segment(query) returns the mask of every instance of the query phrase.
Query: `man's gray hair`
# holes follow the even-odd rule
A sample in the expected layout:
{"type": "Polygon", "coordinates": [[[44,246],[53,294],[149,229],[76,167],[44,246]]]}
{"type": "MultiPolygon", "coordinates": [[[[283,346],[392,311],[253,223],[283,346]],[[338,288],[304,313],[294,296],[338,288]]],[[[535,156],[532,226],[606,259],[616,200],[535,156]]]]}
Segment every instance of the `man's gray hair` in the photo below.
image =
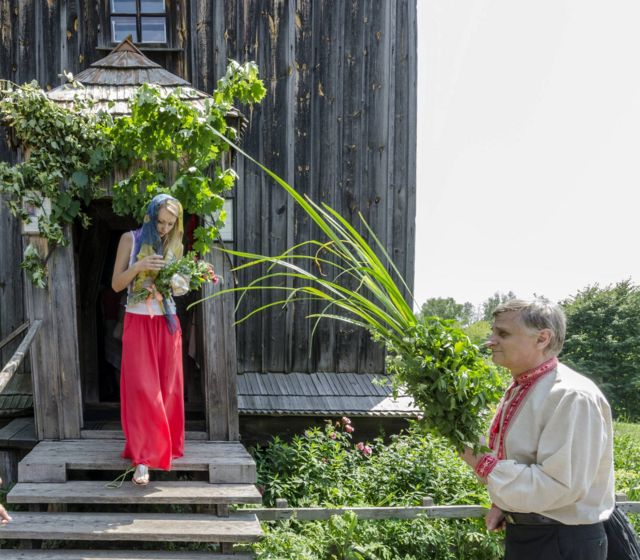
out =
{"type": "Polygon", "coordinates": [[[537,330],[548,329],[551,331],[551,340],[547,349],[550,354],[557,356],[562,349],[564,342],[566,331],[566,318],[563,309],[558,305],[542,299],[537,299],[532,301],[528,301],[517,299],[512,299],[497,306],[493,313],[494,318],[499,315],[506,312],[514,312],[518,313],[524,325],[528,328],[537,330]]]}

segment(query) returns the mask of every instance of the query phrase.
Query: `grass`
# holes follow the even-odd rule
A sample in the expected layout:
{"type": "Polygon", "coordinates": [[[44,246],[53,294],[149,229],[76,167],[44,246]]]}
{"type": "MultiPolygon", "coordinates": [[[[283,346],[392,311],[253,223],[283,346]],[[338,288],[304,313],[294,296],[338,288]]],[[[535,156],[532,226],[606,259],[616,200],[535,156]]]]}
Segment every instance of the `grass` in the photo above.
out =
{"type": "Polygon", "coordinates": [[[640,424],[637,424],[625,422],[614,422],[614,431],[616,436],[620,436],[627,435],[631,437],[635,440],[640,444],[640,424]]]}

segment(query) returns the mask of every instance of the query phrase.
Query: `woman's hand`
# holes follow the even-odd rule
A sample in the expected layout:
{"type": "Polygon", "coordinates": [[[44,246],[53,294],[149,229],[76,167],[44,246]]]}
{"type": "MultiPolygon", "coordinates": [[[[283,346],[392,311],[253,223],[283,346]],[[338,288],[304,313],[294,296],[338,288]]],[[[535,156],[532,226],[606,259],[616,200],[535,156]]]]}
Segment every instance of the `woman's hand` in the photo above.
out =
{"type": "Polygon", "coordinates": [[[162,269],[165,265],[165,261],[162,255],[152,254],[154,255],[149,255],[138,261],[134,265],[136,269],[136,272],[151,271],[158,271],[162,269]]]}

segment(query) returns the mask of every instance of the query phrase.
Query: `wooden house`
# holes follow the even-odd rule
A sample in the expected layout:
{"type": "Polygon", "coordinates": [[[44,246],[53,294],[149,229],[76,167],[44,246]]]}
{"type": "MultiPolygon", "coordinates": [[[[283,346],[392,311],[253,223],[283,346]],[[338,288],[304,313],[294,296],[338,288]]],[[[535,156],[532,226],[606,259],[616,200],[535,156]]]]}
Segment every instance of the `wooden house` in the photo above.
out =
{"type": "MultiPolygon", "coordinates": [[[[63,103],[63,70],[87,81],[105,79],[109,52],[129,33],[153,75],[168,79],[167,87],[191,84],[194,100],[212,90],[230,58],[257,61],[268,92],[264,102],[248,112],[242,147],[314,200],[326,202],[356,223],[360,211],[386,247],[410,287],[413,281],[415,200],[416,80],[416,0],[290,0],[152,0],[102,0],[95,2],[28,0],[0,0],[0,78],[18,83],[34,80],[63,103]]],[[[288,415],[309,419],[322,415],[405,416],[412,410],[409,402],[390,403],[387,393],[369,383],[372,376],[384,374],[384,351],[357,328],[329,322],[321,324],[312,342],[308,306],[297,306],[258,315],[240,326],[232,327],[233,301],[219,299],[189,319],[196,349],[185,355],[188,429],[193,438],[233,441],[259,421],[261,434],[270,431],[269,420],[288,415]]],[[[32,377],[37,439],[102,438],[117,429],[117,348],[110,346],[111,315],[105,310],[110,296],[104,288],[112,265],[114,245],[120,233],[136,225],[130,220],[115,217],[106,198],[91,205],[93,224],[89,231],[75,226],[68,233],[74,243],[56,252],[50,263],[50,289],[37,290],[18,271],[25,240],[19,223],[0,205],[0,341],[22,325],[42,320],[40,332],[34,339],[26,366],[32,377]]],[[[318,234],[303,212],[252,164],[238,157],[234,167],[240,176],[233,200],[233,245],[241,250],[273,254],[318,234]]],[[[255,292],[244,299],[244,310],[268,303],[271,294],[255,292]]],[[[20,341],[19,337],[0,349],[0,365],[5,365],[20,341]]],[[[125,102],[127,87],[115,83],[93,84],[104,91],[113,87],[125,102]]],[[[227,283],[250,281],[247,275],[234,278],[221,258],[227,283]]],[[[18,155],[1,143],[0,158],[13,162],[18,155]]],[[[23,384],[14,392],[29,400],[23,384]]]]}
{"type": "MultiPolygon", "coordinates": [[[[22,276],[19,266],[27,239],[20,222],[0,203],[0,367],[8,366],[0,375],[0,405],[15,415],[32,403],[36,430],[26,417],[0,429],[0,469],[11,479],[2,460],[5,449],[22,459],[9,502],[30,504],[32,511],[14,514],[14,523],[0,528],[0,548],[4,539],[48,539],[99,542],[125,541],[218,542],[220,558],[229,558],[230,543],[259,539],[260,528],[254,515],[229,513],[229,503],[258,503],[255,464],[237,440],[291,428],[293,416],[306,423],[323,416],[403,417],[413,412],[409,400],[391,401],[387,392],[370,381],[384,373],[384,353],[363,331],[330,321],[320,325],[313,340],[307,314],[317,310],[300,304],[255,316],[238,327],[233,325],[234,298],[218,298],[181,318],[185,335],[187,446],[185,457],[174,462],[175,472],[188,471],[190,480],[157,477],[147,491],[104,491],[104,481],[77,480],[85,470],[112,474],[127,465],[119,456],[117,349],[117,303],[107,289],[118,236],[136,223],[114,215],[108,196],[89,205],[93,225],[85,231],[78,224],[68,228],[69,246],[56,250],[49,262],[49,289],[36,289],[22,276]],[[157,508],[167,504],[196,507],[196,514],[99,512],[100,504],[132,504],[157,508]],[[58,510],[82,503],[88,513],[42,513],[34,510],[43,502],[58,510]]],[[[0,79],[21,84],[35,79],[57,102],[65,103],[64,70],[85,81],[95,94],[124,105],[131,88],[116,76],[135,75],[134,84],[149,76],[170,88],[180,84],[195,103],[213,90],[229,59],[256,61],[268,91],[264,102],[246,113],[243,148],[313,200],[325,202],[356,223],[360,211],[388,251],[409,286],[413,283],[415,205],[416,81],[416,0],[246,0],[0,0],[0,79]],[[110,52],[129,34],[135,44],[109,58],[110,52]]],[[[239,177],[232,204],[231,245],[252,253],[274,254],[318,234],[306,215],[252,164],[238,157],[234,165],[239,177]]],[[[201,556],[191,552],[98,554],[102,558],[157,557],[186,560],[201,556]]],[[[269,303],[270,293],[253,293],[242,302],[245,310],[269,303]]],[[[235,281],[227,262],[217,254],[216,268],[228,286],[235,281]]],[[[48,560],[87,557],[79,552],[42,550],[48,560]]],[[[21,155],[0,140],[0,159],[13,162],[21,155]]],[[[2,551],[4,559],[24,558],[21,552],[2,551]]],[[[243,285],[252,279],[245,273],[236,279],[243,285]]]]}

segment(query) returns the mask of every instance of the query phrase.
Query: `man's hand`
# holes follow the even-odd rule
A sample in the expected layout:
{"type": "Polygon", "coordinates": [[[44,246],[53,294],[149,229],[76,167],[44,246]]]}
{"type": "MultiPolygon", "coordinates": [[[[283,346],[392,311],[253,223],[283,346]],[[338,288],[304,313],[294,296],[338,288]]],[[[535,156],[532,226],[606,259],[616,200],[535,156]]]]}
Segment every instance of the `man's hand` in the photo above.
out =
{"type": "Polygon", "coordinates": [[[504,530],[506,523],[503,513],[501,509],[494,505],[493,505],[485,517],[485,521],[486,527],[488,531],[497,531],[504,530]]]}
{"type": "Polygon", "coordinates": [[[469,447],[465,447],[464,451],[459,454],[460,458],[465,461],[474,471],[479,460],[479,457],[473,454],[473,450],[469,447]]]}
{"type": "MultiPolygon", "coordinates": [[[[5,524],[9,523],[12,519],[9,515],[5,508],[0,504],[0,524],[5,524]]],[[[0,479],[0,486],[2,483],[2,479],[0,479]]]]}

